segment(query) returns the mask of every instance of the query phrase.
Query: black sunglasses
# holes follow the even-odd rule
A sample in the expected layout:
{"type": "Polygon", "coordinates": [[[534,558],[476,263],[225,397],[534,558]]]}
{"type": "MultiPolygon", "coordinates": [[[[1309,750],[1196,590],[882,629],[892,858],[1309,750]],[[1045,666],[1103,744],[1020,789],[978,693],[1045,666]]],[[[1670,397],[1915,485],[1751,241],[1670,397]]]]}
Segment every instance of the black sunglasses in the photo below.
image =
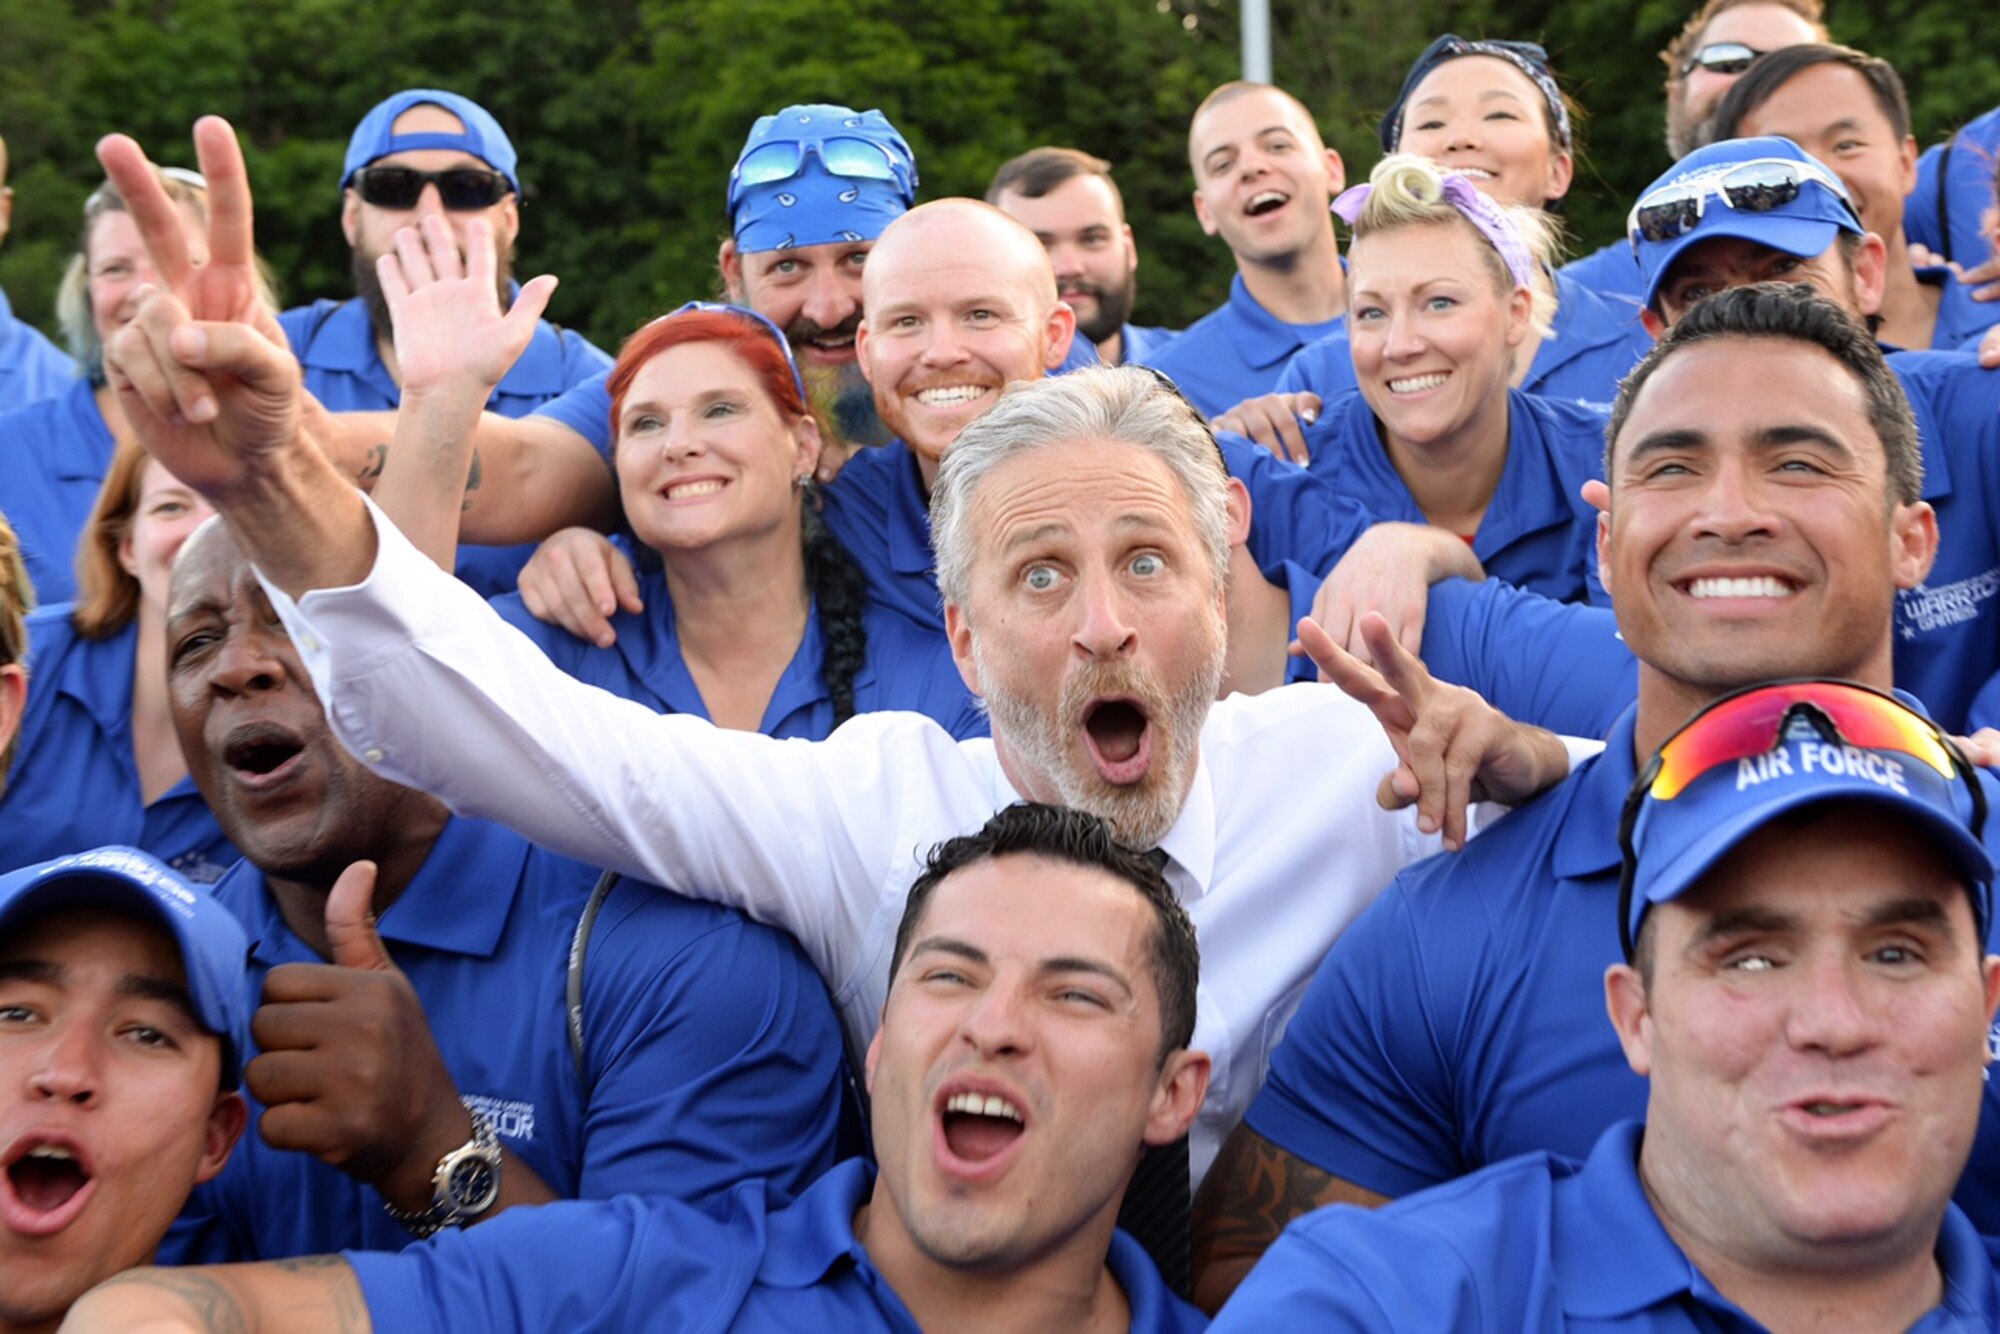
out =
{"type": "Polygon", "coordinates": [[[458,168],[429,172],[403,167],[364,167],[355,173],[354,184],[361,199],[372,206],[401,210],[415,208],[426,185],[436,185],[444,209],[455,211],[474,211],[494,206],[512,192],[505,176],[497,172],[476,168],[458,168]]]}
{"type": "Polygon", "coordinates": [[[1757,58],[1765,53],[1738,42],[1722,42],[1704,46],[1692,54],[1682,65],[1680,72],[1683,77],[1699,67],[1716,74],[1733,75],[1744,73],[1757,58]]]}

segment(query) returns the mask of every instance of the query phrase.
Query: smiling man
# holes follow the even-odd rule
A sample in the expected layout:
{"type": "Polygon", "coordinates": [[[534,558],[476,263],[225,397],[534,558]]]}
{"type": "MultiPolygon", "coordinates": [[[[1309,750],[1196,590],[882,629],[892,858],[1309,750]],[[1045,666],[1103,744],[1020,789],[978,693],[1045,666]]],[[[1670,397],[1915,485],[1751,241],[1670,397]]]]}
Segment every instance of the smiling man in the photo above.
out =
{"type": "Polygon", "coordinates": [[[1748,689],[1714,703],[1668,739],[1623,804],[1626,961],[1609,967],[1601,989],[1625,1062],[1649,1082],[1643,1124],[1625,1120],[1603,1133],[1584,1161],[1534,1153],[1371,1213],[1334,1207],[1294,1225],[1224,1309],[1215,1331],[1323,1328],[1691,1331],[1730,1328],[1843,1330],[1992,1329],[2000,1318],[2000,1287],[1975,1226],[1949,1199],[1979,1125],[1989,1026],[2000,1001],[2000,961],[1985,949],[1993,874],[1968,765],[1929,723],[1888,697],[1842,682],[1804,681],[1748,689]]]}
{"type": "Polygon", "coordinates": [[[867,1053],[879,1171],[860,1160],[843,1165],[788,1209],[774,1210],[761,1183],[745,1184],[714,1217],[662,1200],[525,1210],[479,1231],[393,1257],[359,1255],[305,1268],[262,1266],[138,1273],[100,1289],[76,1315],[77,1330],[147,1329],[532,1331],[579,1328],[885,1331],[973,1327],[1163,1334],[1200,1328],[1201,1318],[1166,1292],[1143,1251],[1113,1228],[1121,1198],[1145,1147],[1170,1143],[1190,1124],[1209,1078],[1208,1057],[1189,1048],[1199,967],[1193,924],[1151,862],[1114,842],[1101,820],[1069,810],[1020,804],[932,850],[908,895],[895,933],[881,1026],[867,1053]]]}
{"type": "Polygon", "coordinates": [[[219,1173],[247,1123],[239,1082],[249,1019],[242,932],[226,910],[136,849],[105,848],[27,867],[0,877],[0,1330],[7,1334],[49,1334],[82,1291],[123,1269],[148,1262],[191,1188],[219,1173]]]}
{"type": "Polygon", "coordinates": [[[1340,155],[1325,146],[1312,116],[1294,96],[1269,85],[1233,81],[1212,91],[1196,111],[1189,129],[1188,152],[1195,183],[1194,207],[1204,231],[1225,241],[1238,269],[1225,304],[1197,322],[1145,362],[1170,375],[1204,414],[1211,417],[1273,388],[1288,359],[1302,347],[1332,332],[1346,305],[1346,291],[1329,207],[1346,180],[1340,155]]]}

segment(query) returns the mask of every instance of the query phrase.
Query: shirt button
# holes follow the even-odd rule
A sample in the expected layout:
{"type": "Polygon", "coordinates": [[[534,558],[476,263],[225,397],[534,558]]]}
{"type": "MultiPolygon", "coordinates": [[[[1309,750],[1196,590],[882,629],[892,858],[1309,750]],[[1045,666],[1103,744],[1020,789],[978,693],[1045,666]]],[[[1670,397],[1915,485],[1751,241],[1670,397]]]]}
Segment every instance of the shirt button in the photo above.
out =
{"type": "Polygon", "coordinates": [[[378,748],[369,748],[363,752],[363,757],[366,762],[372,764],[380,763],[384,758],[384,752],[378,748]]]}

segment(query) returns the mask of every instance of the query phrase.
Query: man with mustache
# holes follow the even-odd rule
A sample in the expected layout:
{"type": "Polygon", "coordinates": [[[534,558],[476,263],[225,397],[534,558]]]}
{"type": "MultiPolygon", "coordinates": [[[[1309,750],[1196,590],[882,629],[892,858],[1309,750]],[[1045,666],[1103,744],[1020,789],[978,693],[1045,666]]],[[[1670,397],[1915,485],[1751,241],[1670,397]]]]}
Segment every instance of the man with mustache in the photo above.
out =
{"type": "Polygon", "coordinates": [[[1129,323],[1136,297],[1137,248],[1109,162],[1072,148],[1046,146],[1029,150],[1000,166],[988,188],[985,199],[1036,233],[1048,251],[1062,300],[1077,313],[1078,332],[1093,343],[1103,364],[1142,363],[1179,332],[1129,323]]]}

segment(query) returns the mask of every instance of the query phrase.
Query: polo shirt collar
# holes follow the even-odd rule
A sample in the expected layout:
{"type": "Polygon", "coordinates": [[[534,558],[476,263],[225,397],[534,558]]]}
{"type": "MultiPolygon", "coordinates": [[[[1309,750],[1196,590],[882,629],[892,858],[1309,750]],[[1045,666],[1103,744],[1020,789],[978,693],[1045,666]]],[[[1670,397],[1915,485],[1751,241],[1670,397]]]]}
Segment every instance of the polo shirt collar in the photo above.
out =
{"type": "MultiPolygon", "coordinates": [[[[522,838],[486,821],[455,817],[448,822],[413,880],[380,917],[377,930],[385,941],[478,958],[493,957],[520,891],[531,845],[522,838]]],[[[262,872],[244,860],[239,871],[253,879],[256,902],[246,923],[254,937],[252,956],[273,964],[311,955],[284,922],[262,872]]]]}
{"type": "Polygon", "coordinates": [[[130,737],[130,720],[136,665],[137,618],[106,641],[87,641],[70,626],[63,627],[71,639],[69,651],[64,653],[51,684],[55,691],[76,701],[84,708],[103,735],[117,740],[130,737]]]}
{"type": "Polygon", "coordinates": [[[887,500],[887,525],[892,568],[899,574],[926,576],[935,579],[935,558],[930,535],[928,501],[924,490],[919,463],[914,452],[906,442],[898,438],[885,447],[890,479],[887,500]]]}
{"type": "MultiPolygon", "coordinates": [[[[614,647],[633,674],[656,691],[672,711],[709,719],[708,710],[681,652],[672,602],[663,572],[648,571],[640,576],[639,587],[646,614],[621,618],[614,647]]],[[[770,731],[789,716],[831,697],[823,678],[824,649],[816,601],[810,601],[803,639],[777,683],[761,722],[761,730],[770,731]]],[[[873,679],[872,662],[867,662],[856,676],[856,686],[873,679]]]]}
{"type": "Polygon", "coordinates": [[[1293,325],[1280,320],[1261,306],[1249,292],[1240,271],[1232,280],[1228,301],[1220,310],[1227,340],[1249,367],[1260,370],[1280,365],[1308,342],[1314,341],[1335,326],[1333,322],[1293,325]]]}
{"type": "Polygon", "coordinates": [[[94,387],[88,377],[79,375],[63,397],[58,410],[68,418],[71,428],[64,443],[66,447],[56,451],[56,473],[59,479],[100,482],[108,469],[116,443],[96,403],[94,387]]]}
{"type": "Polygon", "coordinates": [[[1577,1175],[1556,1187],[1552,1243],[1557,1261],[1556,1281],[1565,1314],[1578,1319],[1617,1320],[1688,1294],[1721,1301],[1662,1226],[1638,1176],[1638,1154],[1643,1135],[1643,1123],[1623,1120],[1602,1135],[1577,1175]]]}
{"type": "MultiPolygon", "coordinates": [[[[1638,773],[1634,752],[1637,703],[1625,709],[1606,735],[1604,750],[1586,761],[1570,779],[1569,809],[1564,813],[1562,832],[1552,852],[1553,869],[1560,880],[1578,880],[1615,872],[1623,860],[1617,836],[1625,799],[1638,773]]],[[[1541,799],[1545,801],[1558,795],[1552,792],[1541,799]]]]}
{"type": "Polygon", "coordinates": [[[842,1262],[873,1269],[866,1252],[853,1233],[854,1214],[870,1196],[877,1173],[872,1163],[852,1158],[833,1167],[787,1207],[768,1216],[768,1240],[755,1277],[760,1286],[799,1290],[816,1285],[827,1273],[842,1262]]]}

